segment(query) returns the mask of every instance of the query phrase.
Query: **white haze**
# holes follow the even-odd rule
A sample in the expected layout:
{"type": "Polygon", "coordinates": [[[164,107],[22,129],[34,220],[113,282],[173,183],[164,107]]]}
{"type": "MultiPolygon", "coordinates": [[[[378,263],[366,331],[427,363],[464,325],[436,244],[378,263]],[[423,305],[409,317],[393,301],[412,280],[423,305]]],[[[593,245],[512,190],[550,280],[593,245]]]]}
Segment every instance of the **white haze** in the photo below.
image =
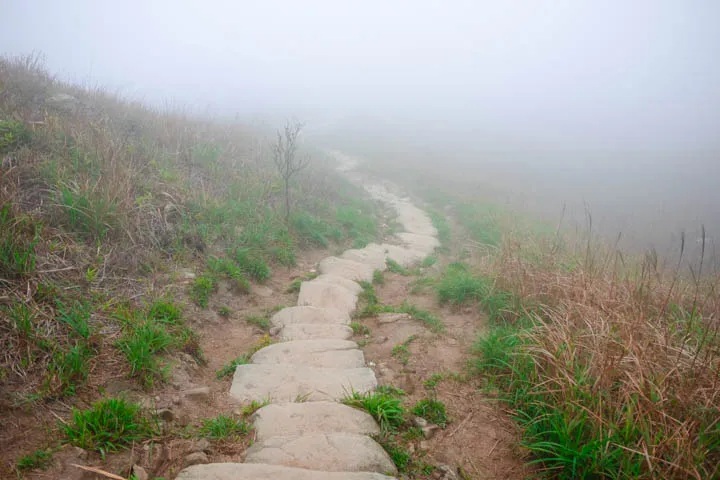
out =
{"type": "Polygon", "coordinates": [[[289,114],[304,118],[318,138],[371,155],[407,162],[422,157],[425,162],[465,169],[470,175],[487,176],[487,165],[516,177],[525,194],[539,191],[547,209],[559,211],[561,200],[589,200],[604,216],[615,219],[610,228],[653,225],[650,242],[705,223],[711,231],[720,226],[720,195],[716,191],[720,144],[720,2],[713,0],[672,0],[340,1],[170,1],[68,1],[4,0],[0,9],[0,50],[7,55],[43,51],[50,69],[65,78],[101,85],[158,105],[168,101],[223,116],[278,118],[289,114]]]}

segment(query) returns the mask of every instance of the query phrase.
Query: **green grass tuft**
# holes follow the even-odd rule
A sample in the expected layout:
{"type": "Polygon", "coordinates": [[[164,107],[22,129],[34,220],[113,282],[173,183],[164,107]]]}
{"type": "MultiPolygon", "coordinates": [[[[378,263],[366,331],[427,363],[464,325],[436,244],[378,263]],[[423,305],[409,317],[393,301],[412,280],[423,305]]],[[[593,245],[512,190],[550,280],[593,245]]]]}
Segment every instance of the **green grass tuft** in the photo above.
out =
{"type": "Polygon", "coordinates": [[[45,470],[51,467],[53,451],[46,449],[39,449],[31,454],[20,457],[16,464],[16,470],[19,472],[36,469],[45,470]]]}
{"type": "Polygon", "coordinates": [[[490,289],[489,283],[486,279],[475,276],[469,271],[469,267],[465,264],[457,262],[449,265],[436,288],[440,303],[449,303],[453,305],[462,305],[472,301],[479,301],[485,297],[490,289]]]}
{"type": "Polygon", "coordinates": [[[110,452],[115,452],[128,447],[135,443],[151,437],[154,433],[153,423],[143,416],[140,405],[132,403],[120,398],[111,398],[95,402],[88,410],[80,410],[73,407],[71,422],[60,424],[60,428],[65,438],[66,442],[84,449],[100,452],[103,456],[110,452]]]}
{"type": "Polygon", "coordinates": [[[353,391],[350,396],[343,399],[343,403],[358,408],[364,409],[377,420],[383,431],[393,431],[405,424],[405,418],[406,412],[402,404],[402,400],[395,395],[385,392],[370,392],[363,394],[353,391]]]}
{"type": "Polygon", "coordinates": [[[379,270],[375,270],[373,273],[373,278],[372,283],[376,285],[383,285],[385,282],[385,277],[383,272],[379,270]]]}
{"type": "Polygon", "coordinates": [[[35,248],[40,238],[41,225],[28,217],[15,215],[11,209],[11,205],[8,203],[0,207],[0,277],[9,278],[23,278],[35,272],[36,260],[35,248]]]}
{"type": "Polygon", "coordinates": [[[254,280],[260,282],[265,282],[271,277],[271,271],[268,265],[258,254],[254,253],[248,248],[238,248],[235,254],[235,260],[241,271],[254,280]]]}
{"type": "Polygon", "coordinates": [[[371,332],[368,326],[356,321],[352,321],[350,324],[351,329],[352,328],[354,336],[355,335],[367,335],[371,332]]]}
{"type": "Polygon", "coordinates": [[[237,419],[221,414],[212,418],[202,420],[202,424],[198,430],[199,435],[215,440],[233,439],[249,433],[251,427],[242,419],[237,419]]]}
{"type": "Polygon", "coordinates": [[[207,308],[210,297],[217,287],[216,283],[213,277],[204,274],[195,278],[191,286],[190,295],[197,305],[203,308],[207,308]]]}
{"type": "Polygon", "coordinates": [[[446,407],[444,403],[438,400],[431,398],[426,398],[417,402],[411,411],[414,414],[425,419],[434,424],[438,425],[443,428],[445,428],[449,422],[446,411],[446,407]]]}
{"type": "Polygon", "coordinates": [[[231,361],[216,372],[216,378],[221,379],[233,375],[238,365],[245,365],[249,363],[251,354],[243,354],[231,361]]]}

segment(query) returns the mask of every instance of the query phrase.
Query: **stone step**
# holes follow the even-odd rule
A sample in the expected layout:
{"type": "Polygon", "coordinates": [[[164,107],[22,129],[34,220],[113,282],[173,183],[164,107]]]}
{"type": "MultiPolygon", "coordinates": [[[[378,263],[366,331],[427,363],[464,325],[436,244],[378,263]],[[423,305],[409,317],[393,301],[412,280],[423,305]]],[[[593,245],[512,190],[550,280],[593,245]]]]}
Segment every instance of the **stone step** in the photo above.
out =
{"type": "Polygon", "coordinates": [[[329,472],[287,467],[276,465],[237,463],[213,463],[215,464],[196,465],[186,468],[179,473],[175,480],[391,480],[395,478],[372,472],[329,472]]]}
{"type": "Polygon", "coordinates": [[[396,467],[386,452],[378,443],[368,436],[364,435],[337,433],[321,434],[271,437],[253,444],[246,452],[245,463],[271,464],[324,471],[347,472],[373,472],[392,475],[397,473],[396,467]]]}
{"type": "Polygon", "coordinates": [[[355,310],[358,298],[357,294],[339,285],[324,283],[302,282],[297,302],[299,306],[312,306],[320,308],[329,308],[349,313],[355,310]]]}
{"type": "Polygon", "coordinates": [[[372,243],[361,249],[353,249],[347,250],[340,255],[340,258],[370,265],[373,269],[382,271],[386,270],[386,252],[380,245],[372,243]]]}
{"type": "Polygon", "coordinates": [[[400,246],[387,244],[382,244],[387,253],[387,258],[393,260],[404,267],[410,267],[422,261],[427,255],[427,253],[400,246]]]}
{"type": "Polygon", "coordinates": [[[283,341],[321,339],[332,339],[349,340],[353,335],[352,328],[346,325],[334,324],[323,324],[298,323],[285,325],[278,334],[278,340],[283,341]]]}
{"type": "Polygon", "coordinates": [[[322,274],[311,280],[307,283],[322,283],[327,284],[338,285],[356,294],[358,294],[362,291],[362,287],[356,282],[336,275],[328,274],[322,274]]]}
{"type": "Polygon", "coordinates": [[[338,368],[357,368],[366,366],[363,353],[355,342],[344,340],[320,339],[322,340],[299,340],[279,343],[266,346],[255,353],[251,358],[252,364],[271,364],[304,365],[317,367],[338,368]]]}
{"type": "Polygon", "coordinates": [[[288,307],[281,310],[273,315],[270,320],[272,325],[282,327],[295,324],[328,324],[348,325],[351,321],[350,317],[348,312],[334,309],[322,308],[311,306],[297,306],[293,307],[288,307]]]}
{"type": "Polygon", "coordinates": [[[287,401],[291,402],[304,400],[313,401],[339,400],[350,394],[352,390],[363,393],[373,390],[378,385],[374,372],[369,368],[354,368],[348,369],[315,367],[296,365],[247,364],[239,365],[236,369],[230,391],[230,395],[235,399],[242,402],[251,401],[265,401],[268,397],[271,401],[280,402],[287,401]]]}
{"type": "Polygon", "coordinates": [[[396,235],[400,239],[409,246],[410,249],[429,254],[433,252],[436,248],[440,246],[440,241],[436,238],[431,236],[414,234],[414,233],[403,232],[396,235]]]}
{"type": "Polygon", "coordinates": [[[254,415],[254,429],[257,441],[276,436],[284,436],[336,433],[361,434],[370,435],[381,432],[377,423],[367,412],[335,402],[307,402],[303,403],[278,403],[270,404],[257,410],[254,415]]]}
{"type": "Polygon", "coordinates": [[[373,277],[374,268],[370,265],[351,260],[331,256],[319,261],[318,270],[321,274],[330,274],[335,275],[356,281],[364,281],[371,282],[373,277]]]}

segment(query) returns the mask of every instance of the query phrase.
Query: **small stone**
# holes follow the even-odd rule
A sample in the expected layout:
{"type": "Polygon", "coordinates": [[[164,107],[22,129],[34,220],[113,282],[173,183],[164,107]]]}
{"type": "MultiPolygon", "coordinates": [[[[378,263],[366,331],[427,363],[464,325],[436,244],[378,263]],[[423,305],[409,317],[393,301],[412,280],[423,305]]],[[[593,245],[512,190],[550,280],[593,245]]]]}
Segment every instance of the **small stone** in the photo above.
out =
{"type": "Polygon", "coordinates": [[[194,442],[191,448],[191,452],[195,453],[200,452],[209,452],[211,448],[211,444],[210,443],[207,439],[203,438],[200,439],[194,442]]]}
{"type": "Polygon", "coordinates": [[[429,425],[425,427],[422,427],[422,431],[425,438],[428,439],[432,438],[432,437],[439,428],[439,426],[435,425],[429,425]]]}
{"type": "Polygon", "coordinates": [[[192,401],[200,402],[201,401],[208,401],[210,396],[210,387],[198,387],[184,391],[184,397],[192,401]]]}
{"type": "Polygon", "coordinates": [[[257,286],[253,286],[252,291],[255,294],[261,297],[266,298],[270,297],[274,294],[273,290],[268,287],[259,285],[255,285],[257,286]]]}
{"type": "Polygon", "coordinates": [[[170,409],[166,408],[163,408],[156,411],[156,415],[164,421],[167,422],[172,422],[175,418],[174,412],[170,409]]]}
{"type": "Polygon", "coordinates": [[[187,280],[192,280],[196,278],[196,274],[190,271],[182,271],[180,275],[182,279],[187,280]]]}
{"type": "Polygon", "coordinates": [[[274,337],[278,335],[282,329],[282,327],[276,326],[270,328],[269,333],[270,336],[274,337]]]}
{"type": "Polygon", "coordinates": [[[383,336],[376,339],[376,343],[381,344],[382,344],[388,341],[390,339],[386,336],[383,336]]]}
{"type": "Polygon", "coordinates": [[[424,428],[428,426],[428,424],[427,420],[421,417],[417,416],[414,416],[416,417],[413,417],[412,421],[415,426],[420,428],[424,428]]]}
{"type": "Polygon", "coordinates": [[[204,464],[210,463],[207,456],[204,452],[200,451],[201,452],[193,452],[186,456],[183,462],[183,469],[193,465],[204,464]]]}
{"type": "Polygon", "coordinates": [[[367,362],[367,366],[370,367],[374,367],[376,366],[375,362],[367,362]]]}
{"type": "Polygon", "coordinates": [[[181,405],[182,401],[181,397],[178,395],[174,395],[172,398],[172,403],[175,405],[181,405]]]}
{"type": "Polygon", "coordinates": [[[453,468],[448,465],[439,465],[436,467],[436,471],[441,473],[440,479],[445,480],[458,480],[458,477],[453,468]]]}
{"type": "Polygon", "coordinates": [[[149,480],[149,475],[146,470],[142,467],[136,464],[132,466],[132,472],[134,476],[137,480],[149,480]]]}
{"type": "Polygon", "coordinates": [[[404,313],[395,313],[389,312],[391,313],[380,313],[377,317],[378,323],[383,324],[392,323],[401,320],[408,320],[412,317],[408,314],[404,313]]]}
{"type": "Polygon", "coordinates": [[[86,450],[79,447],[73,447],[73,451],[76,457],[81,460],[86,461],[88,460],[89,456],[89,452],[86,450]]]}
{"type": "Polygon", "coordinates": [[[421,450],[425,450],[425,451],[429,450],[430,446],[429,442],[425,441],[421,441],[419,444],[420,451],[421,450]]]}
{"type": "Polygon", "coordinates": [[[452,346],[454,346],[458,344],[458,342],[457,340],[452,338],[448,338],[447,341],[448,344],[452,346]]]}

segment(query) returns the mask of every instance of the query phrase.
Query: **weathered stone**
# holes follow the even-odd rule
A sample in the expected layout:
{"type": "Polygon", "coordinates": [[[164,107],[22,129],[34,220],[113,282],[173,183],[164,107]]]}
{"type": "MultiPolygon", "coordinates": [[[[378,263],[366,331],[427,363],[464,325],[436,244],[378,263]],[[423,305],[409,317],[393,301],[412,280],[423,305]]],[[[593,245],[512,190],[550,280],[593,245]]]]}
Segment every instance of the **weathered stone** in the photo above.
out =
{"type": "Polygon", "coordinates": [[[448,465],[438,465],[435,470],[440,474],[439,478],[443,480],[457,480],[458,476],[453,468],[448,465]]]}
{"type": "Polygon", "coordinates": [[[184,458],[183,463],[183,468],[188,467],[194,465],[202,464],[206,464],[210,461],[207,456],[204,452],[192,452],[184,458]]]}
{"type": "Polygon", "coordinates": [[[407,320],[412,319],[410,315],[406,313],[400,313],[387,312],[383,313],[379,313],[377,317],[378,323],[382,324],[391,323],[401,320],[407,320]]]}
{"type": "Polygon", "coordinates": [[[51,106],[59,110],[70,113],[73,113],[77,111],[79,103],[77,98],[69,94],[59,93],[47,98],[46,103],[51,106]]]}
{"type": "Polygon", "coordinates": [[[372,281],[374,269],[371,265],[350,260],[333,257],[327,257],[319,262],[318,271],[322,274],[330,274],[335,275],[356,281],[372,281]]]}
{"type": "Polygon", "coordinates": [[[252,288],[252,293],[256,295],[264,298],[268,298],[272,296],[274,294],[273,290],[268,287],[261,285],[254,285],[252,288]]]}
{"type": "Polygon", "coordinates": [[[283,309],[273,315],[270,320],[273,325],[282,327],[294,324],[333,324],[348,325],[351,320],[348,312],[325,308],[321,308],[310,306],[296,306],[283,309]]]}
{"type": "Polygon", "coordinates": [[[355,342],[344,340],[335,340],[324,339],[320,340],[299,340],[279,343],[267,346],[256,352],[251,358],[251,362],[255,364],[278,364],[305,365],[318,367],[341,368],[356,368],[365,366],[364,355],[355,342]]]}
{"type": "Polygon", "coordinates": [[[423,428],[428,426],[428,421],[422,417],[416,416],[415,415],[412,419],[412,423],[417,427],[423,428]]]}
{"type": "Polygon", "coordinates": [[[393,474],[398,473],[396,467],[384,449],[370,437],[364,435],[332,433],[334,434],[318,434],[299,436],[278,436],[254,443],[246,452],[246,463],[256,463],[282,465],[292,467],[314,469],[324,471],[362,472],[375,472],[385,474],[393,474]]]}
{"type": "Polygon", "coordinates": [[[163,408],[156,411],[156,415],[161,419],[166,422],[172,422],[175,418],[174,412],[170,409],[166,408],[163,408]]]}
{"type": "Polygon", "coordinates": [[[191,447],[191,452],[209,452],[211,448],[211,444],[210,443],[207,439],[203,438],[201,438],[194,442],[191,447]]]}
{"type": "Polygon", "coordinates": [[[208,401],[210,396],[211,391],[209,387],[197,387],[183,392],[183,396],[187,399],[192,401],[201,402],[208,401]]]}
{"type": "Polygon", "coordinates": [[[336,402],[306,402],[304,403],[280,403],[270,404],[256,411],[254,415],[254,427],[257,440],[264,440],[274,436],[307,435],[322,433],[374,434],[379,433],[379,427],[373,418],[365,412],[336,402]]]}
{"type": "Polygon", "coordinates": [[[384,249],[378,244],[372,243],[361,249],[351,249],[344,252],[340,257],[340,258],[370,265],[373,269],[382,271],[386,270],[386,254],[384,249]]]}
{"type": "Polygon", "coordinates": [[[397,237],[401,239],[410,249],[429,254],[433,252],[436,248],[440,246],[440,243],[437,238],[429,236],[404,232],[397,234],[397,237]]]}
{"type": "Polygon", "coordinates": [[[346,369],[313,367],[297,365],[263,365],[249,364],[238,366],[235,372],[230,392],[231,396],[240,402],[251,401],[263,401],[269,398],[273,401],[295,401],[300,397],[311,401],[332,400],[340,400],[353,390],[362,393],[370,391],[378,385],[373,371],[368,368],[358,368],[346,369]]]}
{"type": "Polygon", "coordinates": [[[297,302],[299,306],[312,306],[320,308],[330,308],[345,312],[351,312],[355,309],[357,302],[357,294],[341,286],[323,283],[302,282],[297,302]]]}
{"type": "Polygon", "coordinates": [[[290,324],[282,328],[278,335],[280,341],[302,340],[313,339],[337,339],[346,340],[351,338],[353,334],[352,330],[348,325],[328,324],[290,324]]]}
{"type": "Polygon", "coordinates": [[[409,267],[423,260],[427,255],[426,253],[400,246],[387,244],[383,244],[387,254],[387,258],[393,260],[402,266],[409,267]]]}
{"type": "Polygon", "coordinates": [[[141,466],[136,464],[132,466],[132,472],[136,480],[149,480],[149,475],[145,469],[141,466]]]}
{"type": "Polygon", "coordinates": [[[393,480],[393,477],[371,472],[328,472],[297,468],[293,468],[276,465],[237,463],[216,463],[214,464],[193,466],[183,470],[177,475],[176,480],[393,480]]]}
{"type": "Polygon", "coordinates": [[[354,293],[354,294],[358,294],[362,291],[362,287],[356,282],[340,276],[328,274],[323,274],[311,280],[306,283],[321,283],[334,285],[338,285],[354,293]]]}

